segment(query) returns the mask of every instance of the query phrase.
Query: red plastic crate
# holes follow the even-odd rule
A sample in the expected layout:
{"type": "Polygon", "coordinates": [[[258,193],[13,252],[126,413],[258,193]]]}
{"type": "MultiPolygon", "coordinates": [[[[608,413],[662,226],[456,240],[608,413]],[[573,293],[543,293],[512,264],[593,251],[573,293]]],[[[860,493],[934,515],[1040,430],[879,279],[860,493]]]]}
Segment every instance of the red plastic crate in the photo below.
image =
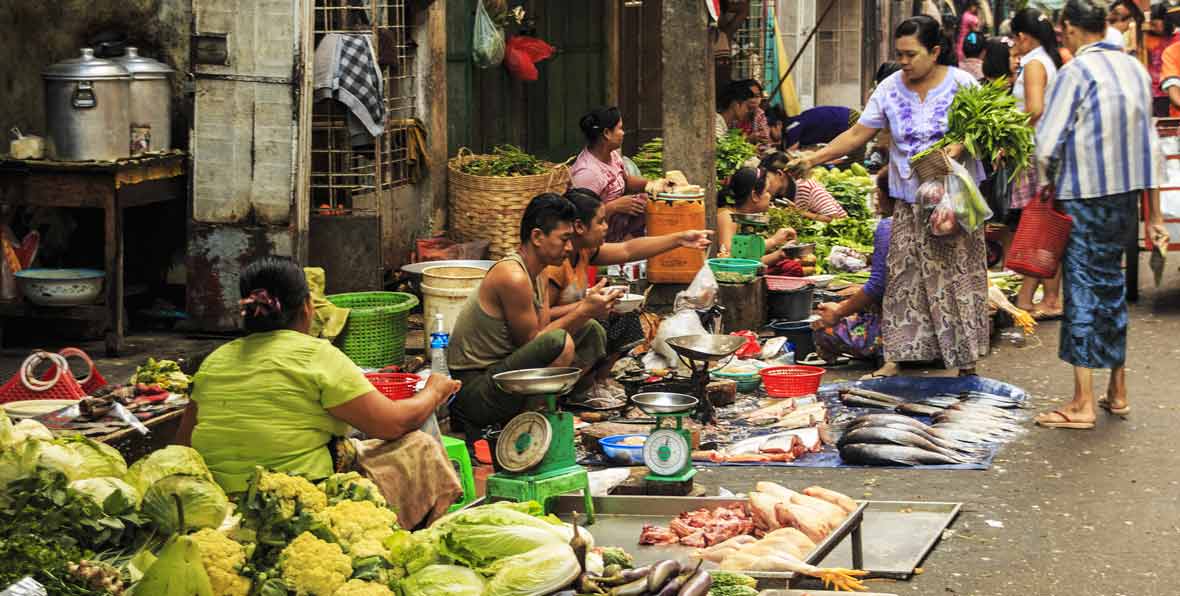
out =
{"type": "Polygon", "coordinates": [[[763,369],[759,373],[762,378],[764,387],[770,396],[785,398],[802,396],[816,393],[820,385],[825,369],[818,367],[802,365],[786,365],[763,369]]]}

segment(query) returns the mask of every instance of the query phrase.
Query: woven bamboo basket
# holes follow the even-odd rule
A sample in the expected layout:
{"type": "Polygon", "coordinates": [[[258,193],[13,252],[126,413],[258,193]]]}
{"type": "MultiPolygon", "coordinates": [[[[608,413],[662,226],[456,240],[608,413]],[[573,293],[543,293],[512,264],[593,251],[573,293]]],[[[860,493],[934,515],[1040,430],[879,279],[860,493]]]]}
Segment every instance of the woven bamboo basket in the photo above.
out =
{"type": "Polygon", "coordinates": [[[950,158],[944,150],[939,149],[931,152],[919,159],[911,162],[911,169],[917,176],[920,182],[925,182],[933,180],[940,180],[952,172],[950,158]]]}
{"type": "Polygon", "coordinates": [[[475,159],[487,158],[492,156],[474,154],[462,147],[457,156],[448,160],[448,187],[450,214],[450,228],[457,242],[488,240],[488,259],[497,260],[514,251],[519,244],[519,224],[524,211],[531,199],[544,192],[564,193],[570,181],[569,162],[561,164],[545,163],[551,169],[547,173],[528,176],[503,177],[481,176],[464,173],[459,167],[475,159]]]}

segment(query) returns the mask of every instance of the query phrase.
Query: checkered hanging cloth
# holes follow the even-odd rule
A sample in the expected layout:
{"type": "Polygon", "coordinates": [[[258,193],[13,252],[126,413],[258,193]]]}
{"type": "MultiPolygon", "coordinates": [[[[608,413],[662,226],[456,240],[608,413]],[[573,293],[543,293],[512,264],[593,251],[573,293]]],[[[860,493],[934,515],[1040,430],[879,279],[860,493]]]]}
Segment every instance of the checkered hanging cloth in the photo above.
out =
{"type": "Polygon", "coordinates": [[[316,72],[316,99],[332,98],[346,105],[352,113],[373,137],[384,133],[385,106],[383,100],[383,82],[371,41],[366,35],[354,35],[328,34],[317,49],[317,68],[324,65],[322,52],[331,52],[328,72],[316,72]]]}

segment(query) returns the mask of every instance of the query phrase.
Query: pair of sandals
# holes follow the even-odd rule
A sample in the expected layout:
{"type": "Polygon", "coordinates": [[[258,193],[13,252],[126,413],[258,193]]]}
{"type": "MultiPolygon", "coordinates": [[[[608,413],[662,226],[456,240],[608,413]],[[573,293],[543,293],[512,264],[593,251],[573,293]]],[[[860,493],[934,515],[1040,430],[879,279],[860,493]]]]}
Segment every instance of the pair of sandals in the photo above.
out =
{"type": "MultiPolygon", "coordinates": [[[[1043,420],[1039,416],[1035,424],[1048,428],[1054,428],[1088,430],[1095,427],[1095,421],[1078,421],[1071,418],[1062,409],[1058,409],[1041,416],[1054,415],[1061,420],[1043,420]]],[[[1113,415],[1124,417],[1128,415],[1131,409],[1129,405],[1125,405],[1121,407],[1114,407],[1112,402],[1108,397],[1104,396],[1097,401],[1098,407],[1113,415]]]]}

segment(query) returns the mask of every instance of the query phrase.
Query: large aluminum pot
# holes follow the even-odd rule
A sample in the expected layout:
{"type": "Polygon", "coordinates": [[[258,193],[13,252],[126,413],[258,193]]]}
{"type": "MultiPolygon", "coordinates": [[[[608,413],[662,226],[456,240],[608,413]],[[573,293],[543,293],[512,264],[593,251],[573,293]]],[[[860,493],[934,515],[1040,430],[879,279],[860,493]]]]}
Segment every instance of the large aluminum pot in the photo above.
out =
{"type": "Polygon", "coordinates": [[[171,110],[172,90],[170,78],[174,70],[164,63],[139,55],[136,47],[128,46],[125,55],[112,59],[131,73],[129,115],[132,134],[132,153],[165,151],[171,148],[171,110]]]}
{"type": "Polygon", "coordinates": [[[131,76],[126,69],[112,61],[96,58],[92,49],[83,48],[80,57],[53,64],[41,73],[45,83],[46,119],[50,142],[49,155],[55,159],[67,161],[84,161],[91,160],[108,161],[129,156],[130,122],[128,108],[131,76]]]}

